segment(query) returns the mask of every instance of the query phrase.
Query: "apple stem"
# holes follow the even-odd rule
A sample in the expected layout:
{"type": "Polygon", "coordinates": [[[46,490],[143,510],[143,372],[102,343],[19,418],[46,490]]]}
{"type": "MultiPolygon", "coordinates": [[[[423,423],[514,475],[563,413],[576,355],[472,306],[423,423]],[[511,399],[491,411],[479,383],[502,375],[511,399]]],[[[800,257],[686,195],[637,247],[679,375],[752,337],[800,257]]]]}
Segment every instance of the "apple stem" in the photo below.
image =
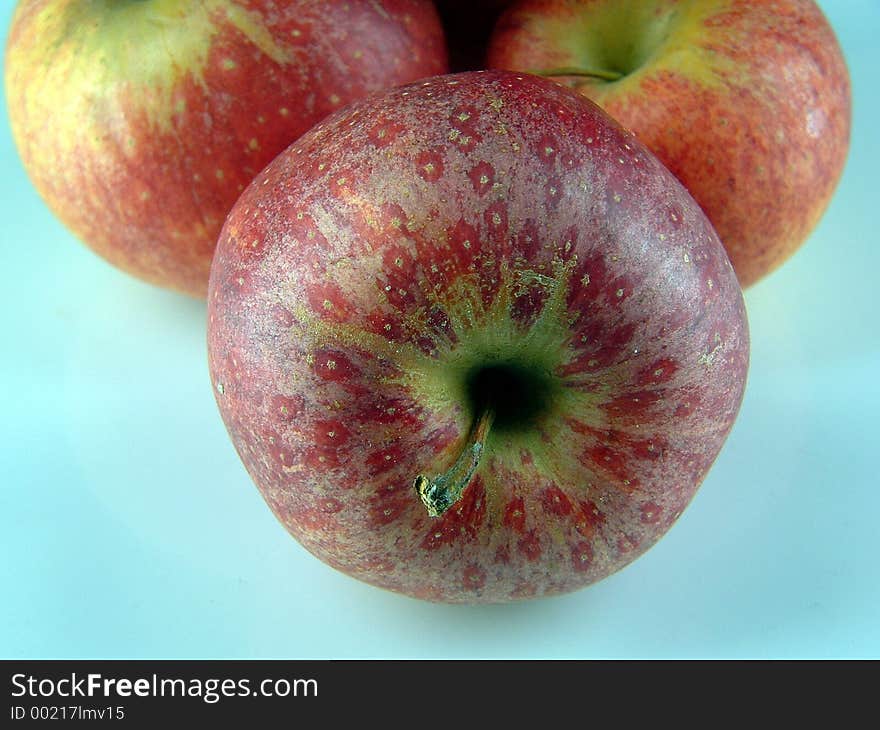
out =
{"type": "Polygon", "coordinates": [[[569,76],[595,78],[607,81],[615,81],[621,79],[625,74],[616,71],[596,69],[590,69],[575,67],[560,67],[546,70],[532,70],[528,72],[540,76],[546,77],[569,76]]]}
{"type": "Polygon", "coordinates": [[[464,448],[450,469],[444,473],[430,479],[420,474],[413,481],[414,488],[431,517],[440,517],[458,501],[475,473],[485,450],[485,442],[495,414],[494,408],[487,405],[482,410],[471,431],[464,448]]]}

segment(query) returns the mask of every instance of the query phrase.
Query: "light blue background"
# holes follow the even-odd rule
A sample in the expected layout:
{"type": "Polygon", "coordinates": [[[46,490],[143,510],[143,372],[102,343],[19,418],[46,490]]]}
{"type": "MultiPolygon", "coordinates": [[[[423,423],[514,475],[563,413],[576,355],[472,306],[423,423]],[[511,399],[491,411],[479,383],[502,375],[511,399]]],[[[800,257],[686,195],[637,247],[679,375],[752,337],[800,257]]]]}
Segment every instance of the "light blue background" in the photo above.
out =
{"type": "MultiPolygon", "coordinates": [[[[740,417],[720,457],[688,510],[660,543],[626,569],[591,588],[567,596],[507,606],[459,607],[428,604],[381,591],[335,572],[307,554],[275,521],[241,466],[219,418],[208,379],[205,350],[205,306],[123,276],[88,251],[57,223],[31,187],[15,152],[4,108],[0,118],[0,408],[0,657],[253,657],[304,658],[404,657],[880,657],[880,428],[880,347],[878,183],[880,164],[877,46],[880,6],[876,0],[828,0],[822,3],[841,41],[852,73],[855,121],[848,166],[832,205],[807,245],[781,269],[746,293],[752,336],[752,366],[740,417]]],[[[7,1],[0,11],[4,39],[13,5],[7,1]]]]}

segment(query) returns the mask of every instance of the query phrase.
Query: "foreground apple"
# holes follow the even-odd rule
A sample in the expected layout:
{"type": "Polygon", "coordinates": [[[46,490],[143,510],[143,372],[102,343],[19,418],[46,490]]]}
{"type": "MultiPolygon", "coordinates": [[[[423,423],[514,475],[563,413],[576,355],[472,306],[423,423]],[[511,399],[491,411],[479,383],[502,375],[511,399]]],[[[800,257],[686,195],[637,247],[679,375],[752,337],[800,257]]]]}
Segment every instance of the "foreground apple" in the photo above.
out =
{"type": "Polygon", "coordinates": [[[710,218],[726,248],[742,285],[750,285],[780,265],[804,242],[826,209],[843,169],[848,149],[851,111],[848,71],[833,31],[813,0],[641,0],[635,3],[616,0],[522,0],[504,13],[491,39],[487,62],[492,67],[533,71],[548,75],[590,97],[641,139],[685,185],[710,218]]]}
{"type": "Polygon", "coordinates": [[[197,296],[205,296],[212,254],[224,218],[241,191],[272,158],[324,116],[369,92],[446,71],[442,29],[432,4],[426,0],[204,0],[122,0],[95,2],[76,0],[23,0],[17,7],[7,45],[5,78],[12,131],[27,171],[49,206],[76,235],[111,263],[143,279],[197,296]]]}
{"type": "Polygon", "coordinates": [[[260,173],[230,213],[219,242],[209,289],[209,362],[219,408],[242,460],[276,516],[305,547],[332,566],[372,584],[426,599],[454,602],[502,601],[571,591],[609,575],[652,545],[680,515],[719,451],[738,411],[747,370],[748,338],[741,292],[727,256],[703,213],[677,180],[640,144],[591,102],[545,79],[502,72],[476,72],[440,77],[391,91],[349,108],[311,130],[260,173]]]}

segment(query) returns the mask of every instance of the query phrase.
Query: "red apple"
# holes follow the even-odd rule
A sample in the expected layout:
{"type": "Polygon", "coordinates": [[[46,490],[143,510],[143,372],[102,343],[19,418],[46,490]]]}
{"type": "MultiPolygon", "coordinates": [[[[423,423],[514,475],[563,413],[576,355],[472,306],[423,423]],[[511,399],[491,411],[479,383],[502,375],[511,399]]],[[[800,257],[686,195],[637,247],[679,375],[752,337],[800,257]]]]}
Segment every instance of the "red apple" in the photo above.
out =
{"type": "Polygon", "coordinates": [[[7,44],[5,80],[12,130],[25,167],[46,203],[79,238],[116,266],[150,282],[198,296],[205,296],[212,254],[224,218],[241,191],[270,160],[317,121],[346,104],[376,90],[446,71],[444,40],[435,8],[426,0],[206,0],[198,3],[185,0],[22,0],[16,10],[7,44]]]}
{"type": "Polygon", "coordinates": [[[338,113],[302,137],[258,175],[230,213],[218,245],[209,288],[209,361],[219,408],[242,460],[278,519],[307,549],[337,569],[375,585],[427,599],[452,602],[495,602],[571,591],[598,580],[630,562],[655,542],[682,513],[722,446],[740,405],[747,370],[748,338],[741,290],[716,233],[690,195],[647,149],[590,101],[548,80],[506,72],[477,72],[438,77],[375,96],[338,113]]]}
{"type": "Polygon", "coordinates": [[[688,188],[716,228],[743,286],[750,285],[780,265],[804,242],[826,209],[843,169],[849,145],[851,109],[848,72],[833,30],[813,0],[645,0],[637,3],[614,0],[522,0],[503,14],[493,35],[487,59],[488,66],[548,74],[592,99],[641,139],[688,188]]]}

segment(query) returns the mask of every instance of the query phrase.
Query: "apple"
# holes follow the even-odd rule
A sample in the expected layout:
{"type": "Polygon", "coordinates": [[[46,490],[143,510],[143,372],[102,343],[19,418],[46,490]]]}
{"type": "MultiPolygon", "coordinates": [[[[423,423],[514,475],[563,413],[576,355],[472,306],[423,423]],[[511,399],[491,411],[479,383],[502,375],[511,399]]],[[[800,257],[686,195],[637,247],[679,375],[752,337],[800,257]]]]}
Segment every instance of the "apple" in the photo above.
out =
{"type": "Polygon", "coordinates": [[[206,294],[211,259],[224,218],[243,189],[272,158],[323,117],[370,92],[447,71],[443,32],[434,6],[426,0],[207,0],[196,2],[185,0],[31,0],[18,3],[8,38],[5,75],[8,106],[13,134],[24,165],[40,194],[63,223],[96,252],[116,266],[147,281],[199,297],[206,294]]]}
{"type": "Polygon", "coordinates": [[[303,546],[333,567],[371,584],[425,599],[448,602],[498,602],[573,591],[617,571],[656,542],[682,513],[724,443],[739,408],[747,372],[748,334],[741,289],[712,225],[685,189],[643,145],[587,99],[546,79],[499,70],[444,75],[388,91],[351,106],[312,129],[261,172],[234,206],[222,231],[210,278],[208,340],[210,370],[219,409],[242,461],[275,515],[303,546]]]}
{"type": "Polygon", "coordinates": [[[487,66],[546,74],[590,97],[644,142],[686,186],[711,220],[729,254],[742,286],[749,286],[778,267],[802,245],[823,215],[841,175],[849,147],[851,113],[850,86],[846,64],[832,29],[813,0],[638,0],[524,0],[513,5],[500,19],[488,47],[487,66]]]}

